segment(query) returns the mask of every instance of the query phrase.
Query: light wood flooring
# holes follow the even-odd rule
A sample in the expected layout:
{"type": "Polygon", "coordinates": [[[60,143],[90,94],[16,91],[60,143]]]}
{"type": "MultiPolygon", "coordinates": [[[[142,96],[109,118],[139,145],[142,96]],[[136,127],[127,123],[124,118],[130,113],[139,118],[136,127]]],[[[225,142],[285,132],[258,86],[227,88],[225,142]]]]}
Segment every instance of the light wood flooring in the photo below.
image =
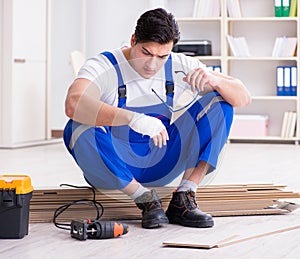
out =
{"type": "MultiPolygon", "coordinates": [[[[300,229],[251,240],[225,247],[206,250],[187,248],[179,248],[163,247],[162,242],[167,241],[192,242],[203,242],[203,240],[220,240],[233,235],[237,235],[242,238],[293,226],[300,225],[300,209],[285,215],[263,216],[221,217],[215,217],[215,227],[208,229],[199,229],[189,228],[173,225],[167,225],[159,229],[147,230],[141,228],[139,221],[125,221],[129,226],[129,233],[119,238],[104,240],[93,240],[79,241],[71,238],[69,232],[56,228],[52,223],[29,224],[29,235],[19,240],[0,239],[0,258],[90,258],[228,258],[266,258],[275,259],[288,258],[295,259],[300,258],[300,229]]],[[[227,144],[221,156],[218,170],[205,180],[203,184],[263,183],[286,184],[288,189],[300,192],[300,146],[285,144],[233,144],[227,144]]],[[[86,185],[82,177],[81,172],[66,151],[62,143],[57,144],[10,150],[0,149],[0,174],[23,174],[30,175],[35,189],[58,188],[60,183],[86,185]]]]}

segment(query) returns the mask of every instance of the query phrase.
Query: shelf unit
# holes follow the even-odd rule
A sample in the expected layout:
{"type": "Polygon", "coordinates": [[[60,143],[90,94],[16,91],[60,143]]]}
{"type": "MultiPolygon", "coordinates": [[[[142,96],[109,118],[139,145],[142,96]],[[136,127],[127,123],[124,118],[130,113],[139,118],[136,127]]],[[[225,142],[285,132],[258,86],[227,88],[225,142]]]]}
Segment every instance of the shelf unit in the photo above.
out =
{"type": "MultiPolygon", "coordinates": [[[[274,0],[239,0],[242,16],[241,18],[237,18],[229,17],[227,9],[227,0],[220,0],[220,17],[192,18],[195,0],[185,0],[186,6],[184,9],[180,0],[173,0],[168,3],[169,10],[174,13],[180,28],[182,40],[198,40],[202,39],[211,40],[212,44],[212,56],[198,57],[202,62],[208,65],[221,65],[223,72],[238,78],[242,80],[251,93],[252,97],[252,104],[242,108],[235,108],[235,114],[255,114],[268,115],[269,119],[269,131],[268,136],[256,137],[251,136],[241,137],[230,137],[230,140],[241,141],[293,142],[298,144],[300,137],[300,109],[299,90],[297,96],[277,96],[276,91],[276,66],[298,66],[299,60],[299,47],[295,57],[272,57],[272,51],[276,37],[280,37],[284,36],[297,38],[297,45],[299,46],[300,31],[299,27],[299,17],[274,17],[274,0]],[[236,37],[245,37],[250,51],[251,57],[237,57],[232,55],[227,39],[227,34],[236,37]],[[286,138],[281,138],[281,130],[285,111],[297,111],[296,133],[294,137],[286,138]]],[[[299,68],[296,76],[298,76],[297,85],[299,85],[299,68]]],[[[299,14],[299,4],[297,13],[299,14]]]]}

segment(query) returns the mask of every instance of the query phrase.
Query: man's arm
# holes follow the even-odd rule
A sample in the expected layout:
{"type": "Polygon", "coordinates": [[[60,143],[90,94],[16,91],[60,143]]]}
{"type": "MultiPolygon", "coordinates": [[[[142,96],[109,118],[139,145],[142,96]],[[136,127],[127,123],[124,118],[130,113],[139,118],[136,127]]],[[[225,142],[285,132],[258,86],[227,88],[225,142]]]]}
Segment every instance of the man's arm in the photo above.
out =
{"type": "Polygon", "coordinates": [[[229,76],[213,71],[208,72],[207,70],[200,68],[192,70],[188,73],[184,80],[191,85],[192,90],[194,91],[196,86],[201,92],[205,93],[211,91],[215,91],[219,92],[222,97],[230,104],[234,107],[240,107],[245,106],[251,103],[251,96],[249,92],[244,85],[239,79],[229,76]]]}
{"type": "Polygon", "coordinates": [[[134,112],[118,108],[100,101],[100,91],[98,87],[90,81],[86,79],[81,78],[75,80],[68,90],[67,96],[65,102],[65,112],[68,117],[80,123],[95,126],[115,126],[128,125],[131,121],[134,115],[134,112]]]}
{"type": "Polygon", "coordinates": [[[169,139],[167,131],[164,125],[159,119],[142,114],[137,113],[110,105],[100,101],[100,91],[98,87],[90,81],[86,79],[76,79],[69,88],[65,102],[65,112],[68,117],[80,123],[95,126],[118,126],[127,125],[138,133],[149,136],[153,139],[154,145],[161,147],[166,144],[167,140],[169,139]]]}

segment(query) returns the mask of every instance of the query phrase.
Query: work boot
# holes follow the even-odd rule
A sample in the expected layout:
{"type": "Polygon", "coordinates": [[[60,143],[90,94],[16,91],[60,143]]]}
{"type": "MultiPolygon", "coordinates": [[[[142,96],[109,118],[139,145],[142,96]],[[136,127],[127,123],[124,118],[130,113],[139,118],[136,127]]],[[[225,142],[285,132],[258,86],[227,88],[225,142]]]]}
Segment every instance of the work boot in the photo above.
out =
{"type": "Polygon", "coordinates": [[[151,192],[145,192],[145,193],[134,200],[138,208],[142,210],[142,227],[145,228],[156,228],[162,225],[162,224],[166,224],[168,223],[168,219],[165,214],[162,208],[162,204],[161,200],[157,194],[155,190],[151,190],[151,192]]]}
{"type": "Polygon", "coordinates": [[[203,213],[199,208],[196,202],[195,192],[191,191],[185,191],[183,192],[174,192],[166,213],[170,223],[175,224],[179,224],[184,226],[193,227],[197,227],[201,228],[212,227],[214,224],[213,218],[208,214],[203,213]]]}

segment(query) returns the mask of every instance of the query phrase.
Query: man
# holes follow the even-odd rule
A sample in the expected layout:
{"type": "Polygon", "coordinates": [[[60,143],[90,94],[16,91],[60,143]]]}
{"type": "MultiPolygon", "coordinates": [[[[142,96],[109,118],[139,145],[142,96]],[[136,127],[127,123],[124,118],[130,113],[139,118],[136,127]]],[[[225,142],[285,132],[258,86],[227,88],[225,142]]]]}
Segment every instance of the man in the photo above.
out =
{"type": "Polygon", "coordinates": [[[65,128],[64,137],[66,146],[82,170],[88,183],[96,188],[109,189],[119,189],[131,197],[142,211],[142,228],[154,228],[169,223],[192,227],[212,227],[214,223],[211,215],[203,213],[197,205],[195,195],[197,187],[205,175],[215,169],[219,154],[228,137],[233,115],[233,108],[250,104],[250,95],[240,80],[215,72],[208,72],[205,65],[197,59],[179,54],[171,53],[172,48],[180,39],[179,29],[173,15],[160,8],[146,12],[138,19],[134,34],[131,38],[130,46],[108,52],[104,52],[88,60],[69,89],[66,99],[66,114],[70,119],[65,128]],[[162,208],[160,199],[154,189],[148,189],[147,187],[164,186],[183,173],[183,177],[170,202],[166,214],[162,208]],[[185,104],[180,115],[174,122],[175,105],[187,89],[194,93],[193,102],[185,104]]]}

